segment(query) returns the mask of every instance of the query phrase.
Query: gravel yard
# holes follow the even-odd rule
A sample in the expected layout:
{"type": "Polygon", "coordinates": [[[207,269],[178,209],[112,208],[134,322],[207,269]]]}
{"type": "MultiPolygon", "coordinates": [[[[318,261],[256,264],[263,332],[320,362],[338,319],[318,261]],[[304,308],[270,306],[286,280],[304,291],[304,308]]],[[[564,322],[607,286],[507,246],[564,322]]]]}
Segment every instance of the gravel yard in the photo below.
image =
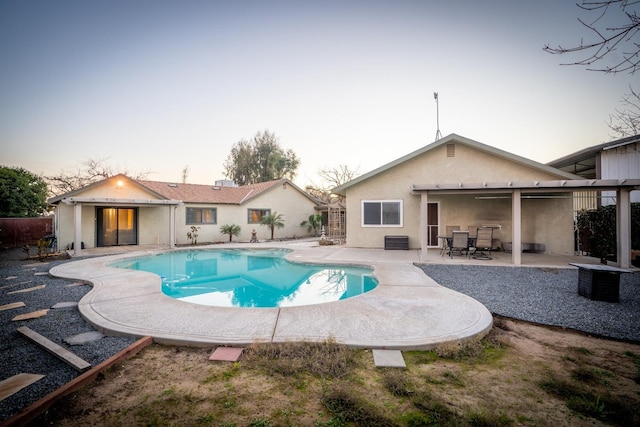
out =
{"type": "Polygon", "coordinates": [[[136,339],[119,337],[105,337],[95,341],[80,345],[69,346],[62,341],[74,335],[95,330],[80,316],[77,307],[51,309],[53,305],[63,302],[78,302],[90,289],[90,285],[68,286],[74,281],[52,278],[48,274],[49,269],[66,260],[54,260],[41,262],[36,259],[25,260],[26,255],[21,249],[0,251],[0,306],[16,302],[24,302],[24,307],[0,311],[0,351],[2,355],[0,359],[0,381],[20,373],[44,374],[46,376],[0,402],[0,421],[6,419],[80,375],[78,371],[46,351],[15,330],[22,326],[26,326],[72,352],[93,366],[97,365],[136,341],[136,339]],[[46,315],[36,319],[17,321],[11,321],[15,316],[43,309],[50,309],[46,315]],[[43,285],[44,288],[26,292],[10,293],[43,285]]]}
{"type": "Polygon", "coordinates": [[[419,267],[439,284],[472,297],[482,303],[494,314],[540,324],[564,327],[604,337],[640,342],[640,273],[620,274],[620,303],[594,301],[577,294],[577,270],[568,268],[503,267],[468,265],[448,265],[420,264],[419,267]]]}

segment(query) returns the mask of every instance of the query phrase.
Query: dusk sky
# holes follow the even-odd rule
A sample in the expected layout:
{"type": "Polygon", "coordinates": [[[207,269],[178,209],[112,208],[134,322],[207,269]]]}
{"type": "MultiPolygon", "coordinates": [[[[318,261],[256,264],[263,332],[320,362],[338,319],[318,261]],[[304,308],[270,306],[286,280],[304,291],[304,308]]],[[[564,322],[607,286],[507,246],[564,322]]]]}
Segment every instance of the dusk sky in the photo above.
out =
{"type": "Polygon", "coordinates": [[[611,75],[560,64],[580,60],[583,55],[561,56],[544,53],[544,45],[571,47],[593,37],[576,19],[594,17],[577,8],[576,0],[448,1],[106,1],[60,1],[0,0],[0,165],[22,167],[34,173],[49,175],[79,169],[86,160],[105,158],[114,169],[150,173],[147,179],[180,182],[183,168],[189,166],[189,183],[210,184],[224,177],[224,162],[234,144],[266,129],[276,134],[283,149],[292,149],[301,160],[296,184],[320,184],[316,172],[343,164],[363,174],[433,142],[437,131],[434,92],[439,92],[440,132],[460,135],[544,163],[586,147],[613,139],[606,123],[636,78],[628,74],[611,75]]]}

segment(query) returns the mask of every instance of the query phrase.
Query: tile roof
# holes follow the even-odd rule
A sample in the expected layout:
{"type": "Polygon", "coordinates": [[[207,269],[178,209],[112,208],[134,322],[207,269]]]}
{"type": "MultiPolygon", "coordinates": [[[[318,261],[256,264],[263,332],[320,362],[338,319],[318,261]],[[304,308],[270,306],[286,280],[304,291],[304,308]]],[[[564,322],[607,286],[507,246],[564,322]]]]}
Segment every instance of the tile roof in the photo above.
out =
{"type": "Polygon", "coordinates": [[[171,199],[180,200],[186,203],[234,204],[240,204],[284,182],[289,182],[285,179],[276,180],[237,187],[176,183],[140,180],[136,180],[136,182],[151,191],[167,199],[171,199]]]}

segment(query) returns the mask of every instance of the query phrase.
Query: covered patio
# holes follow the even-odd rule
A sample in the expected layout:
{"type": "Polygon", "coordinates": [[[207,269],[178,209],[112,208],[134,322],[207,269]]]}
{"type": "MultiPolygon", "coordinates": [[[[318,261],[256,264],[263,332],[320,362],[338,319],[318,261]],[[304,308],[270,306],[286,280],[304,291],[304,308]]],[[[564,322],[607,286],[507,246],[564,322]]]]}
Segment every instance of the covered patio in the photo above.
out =
{"type": "MultiPolygon", "coordinates": [[[[573,193],[587,191],[612,191],[616,193],[617,220],[616,225],[618,264],[619,268],[631,268],[631,221],[630,192],[640,189],[640,179],[604,180],[562,180],[515,182],[451,183],[440,183],[419,185],[415,184],[411,187],[413,193],[420,196],[420,238],[421,256],[422,260],[433,259],[432,255],[440,255],[439,249],[429,248],[428,223],[428,204],[430,196],[463,195],[472,195],[478,198],[506,198],[511,200],[511,215],[506,228],[511,230],[511,242],[513,250],[510,254],[494,252],[496,262],[505,261],[512,265],[524,265],[545,255],[541,254],[524,254],[521,249],[523,243],[522,199],[550,199],[558,197],[572,197],[573,193]]],[[[573,257],[552,254],[546,255],[550,259],[561,259],[565,261],[573,257]]],[[[535,214],[543,217],[548,213],[541,211],[535,214]]],[[[440,262],[455,262],[442,259],[440,262]]],[[[467,209],[473,209],[472,205],[467,209]]]]}

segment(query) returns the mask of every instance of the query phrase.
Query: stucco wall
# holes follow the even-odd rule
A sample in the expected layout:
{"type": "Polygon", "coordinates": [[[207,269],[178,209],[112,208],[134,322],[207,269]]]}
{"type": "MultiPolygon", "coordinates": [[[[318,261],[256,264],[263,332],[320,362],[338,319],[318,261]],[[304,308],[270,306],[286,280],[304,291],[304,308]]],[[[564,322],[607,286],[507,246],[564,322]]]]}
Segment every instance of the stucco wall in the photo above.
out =
{"type": "Polygon", "coordinates": [[[311,200],[289,185],[273,188],[241,205],[220,205],[186,204],[179,207],[176,213],[176,244],[188,244],[187,232],[191,230],[191,225],[186,225],[186,207],[217,208],[217,224],[201,224],[198,233],[198,242],[227,242],[230,236],[219,233],[222,225],[238,225],[242,228],[239,235],[233,237],[233,241],[249,241],[251,237],[251,230],[256,229],[258,240],[263,241],[271,238],[270,227],[259,224],[248,224],[248,209],[271,209],[272,213],[282,214],[282,218],[285,225],[283,228],[276,228],[274,232],[274,238],[304,237],[310,235],[306,227],[300,226],[301,221],[308,220],[309,216],[316,213],[314,209],[315,205],[311,200]]]}
{"type": "MultiPolygon", "coordinates": [[[[186,236],[191,229],[191,224],[186,224],[186,207],[217,208],[217,224],[199,224],[198,243],[228,241],[228,236],[220,233],[220,226],[233,224],[241,226],[241,235],[233,237],[234,241],[250,241],[252,228],[256,230],[259,240],[268,240],[271,236],[269,227],[258,224],[248,224],[248,209],[269,209],[282,215],[285,226],[274,233],[274,238],[302,237],[311,234],[300,223],[315,213],[313,201],[290,184],[276,186],[251,199],[242,205],[213,204],[182,204],[176,207],[165,205],[144,205],[145,201],[159,199],[128,180],[123,178],[123,186],[117,186],[118,179],[114,177],[92,187],[88,187],[74,196],[83,199],[82,212],[81,240],[88,249],[96,246],[96,205],[86,199],[97,198],[101,206],[108,206],[108,198],[121,201],[117,207],[138,208],[138,244],[170,244],[170,210],[175,208],[176,244],[188,244],[192,241],[186,236]],[[123,200],[131,200],[131,204],[122,204],[123,200]]],[[[56,212],[56,232],[60,247],[65,248],[74,241],[74,206],[59,202],[56,212]]]]}
{"type": "MultiPolygon", "coordinates": [[[[559,179],[556,175],[500,157],[494,156],[465,145],[455,143],[455,157],[447,157],[447,146],[443,145],[348,188],[346,196],[347,210],[347,245],[351,247],[380,248],[384,246],[384,235],[408,235],[410,248],[420,248],[420,195],[411,193],[411,184],[455,183],[459,182],[476,183],[496,181],[522,181],[559,179]],[[403,200],[403,227],[361,227],[361,204],[362,200],[403,200]]],[[[571,199],[524,199],[522,205],[523,240],[546,244],[548,252],[570,254],[573,250],[573,223],[571,199]]],[[[429,202],[440,202],[440,232],[444,233],[444,225],[460,225],[463,230],[471,225],[502,224],[502,229],[496,230],[494,237],[503,241],[511,241],[511,200],[508,194],[497,195],[491,199],[478,199],[476,195],[435,195],[429,195],[429,202]]]]}
{"type": "Polygon", "coordinates": [[[112,177],[91,187],[91,186],[84,189],[77,197],[88,198],[94,197],[99,198],[128,199],[140,199],[144,200],[153,199],[158,200],[158,198],[154,196],[131,181],[127,179],[120,179],[117,177],[112,177]],[[122,181],[122,186],[118,186],[118,181],[122,181]]]}
{"type": "MultiPolygon", "coordinates": [[[[146,207],[142,206],[138,208],[138,240],[139,244],[169,244],[169,224],[170,206],[160,206],[146,207]]],[[[74,206],[61,203],[56,210],[56,233],[58,240],[58,244],[61,249],[69,248],[74,239],[74,206]]],[[[83,204],[82,210],[81,242],[83,242],[86,248],[91,248],[96,247],[96,234],[97,230],[96,219],[96,205],[83,204]]],[[[122,207],[136,207],[134,206],[119,206],[122,207]]]]}

